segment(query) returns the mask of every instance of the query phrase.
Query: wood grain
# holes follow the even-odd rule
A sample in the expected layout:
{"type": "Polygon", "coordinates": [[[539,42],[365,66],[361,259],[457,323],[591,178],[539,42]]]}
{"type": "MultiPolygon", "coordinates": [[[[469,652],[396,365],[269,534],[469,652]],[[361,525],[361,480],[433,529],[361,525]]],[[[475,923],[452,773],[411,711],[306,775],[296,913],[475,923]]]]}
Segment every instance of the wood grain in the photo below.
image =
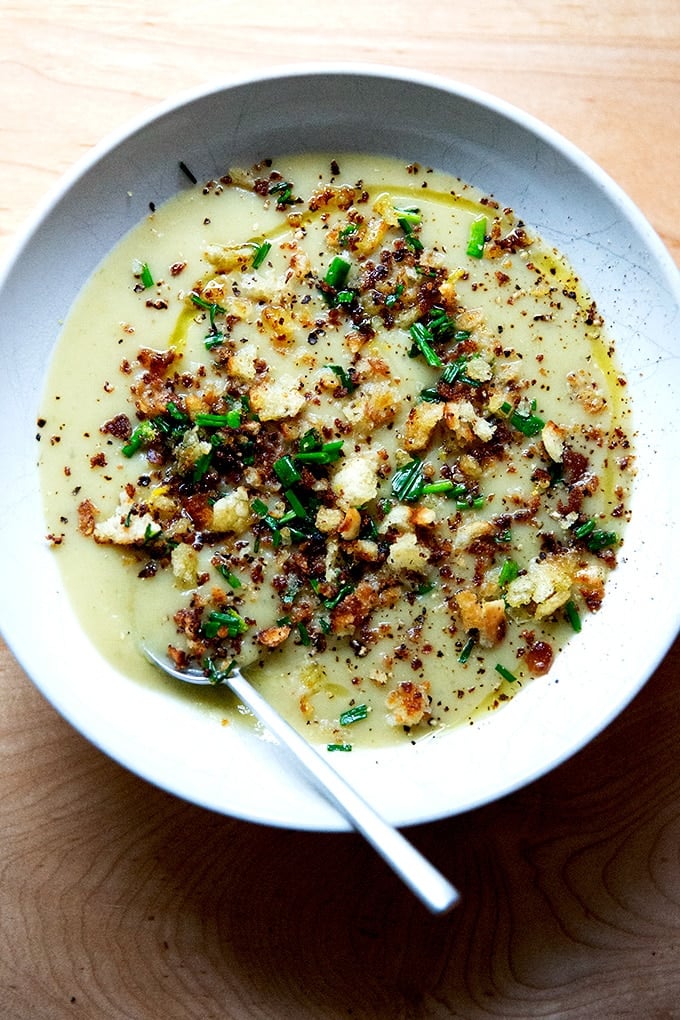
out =
{"type": "MultiPolygon", "coordinates": [[[[155,789],[109,760],[71,729],[42,699],[4,645],[0,645],[0,1017],[4,1020],[124,1020],[387,1018],[670,1018],[680,1016],[680,713],[677,693],[680,640],[676,642],[646,687],[622,715],[583,752],[525,789],[473,813],[413,830],[412,838],[465,893],[461,907],[447,918],[431,919],[357,837],[275,831],[212,815],[155,789]]],[[[541,118],[591,155],[632,196],[680,263],[680,8],[674,0],[539,3],[535,1],[346,3],[327,9],[310,1],[151,5],[118,0],[97,4],[0,0],[0,254],[6,251],[59,176],[105,135],[167,96],[231,73],[245,73],[285,62],[370,61],[432,71],[500,95],[541,118]]]]}

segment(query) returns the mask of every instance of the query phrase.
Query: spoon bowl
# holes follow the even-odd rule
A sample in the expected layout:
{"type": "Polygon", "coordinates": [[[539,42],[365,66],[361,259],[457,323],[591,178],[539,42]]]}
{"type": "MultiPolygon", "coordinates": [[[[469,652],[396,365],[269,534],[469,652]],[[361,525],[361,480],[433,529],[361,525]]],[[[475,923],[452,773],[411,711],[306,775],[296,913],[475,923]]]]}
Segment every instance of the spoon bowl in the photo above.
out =
{"type": "MultiPolygon", "coordinates": [[[[459,900],[460,895],[447,879],[395,828],[385,821],[340,775],[259,693],[236,666],[232,668],[222,679],[287,752],[291,761],[303,771],[308,779],[343,815],[356,831],[366,839],[400,878],[433,914],[447,913],[459,900]]],[[[215,682],[197,670],[181,671],[165,658],[146,648],[145,653],[151,662],[169,676],[186,683],[213,686],[215,682]]]]}

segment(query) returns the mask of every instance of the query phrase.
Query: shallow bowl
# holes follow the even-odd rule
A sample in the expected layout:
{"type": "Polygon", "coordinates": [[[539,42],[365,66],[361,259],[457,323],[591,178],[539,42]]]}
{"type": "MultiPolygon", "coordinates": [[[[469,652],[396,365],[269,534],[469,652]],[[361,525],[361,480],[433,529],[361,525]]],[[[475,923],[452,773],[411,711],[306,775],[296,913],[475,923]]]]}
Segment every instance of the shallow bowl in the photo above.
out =
{"type": "Polygon", "coordinates": [[[146,779],[183,798],[235,817],[288,827],[323,830],[346,829],[345,821],[290,768],[283,767],[278,747],[240,726],[221,727],[210,714],[192,711],[184,699],[137,684],[106,661],[85,637],[63,591],[56,558],[47,543],[37,467],[36,421],[48,361],[67,311],[86,279],[119,238],[147,214],[150,196],[158,204],[187,184],[178,164],[181,159],[203,180],[269,155],[303,150],[382,152],[445,170],[493,194],[569,258],[608,321],[630,389],[639,466],[624,549],[603,606],[559,657],[549,677],[532,684],[492,717],[410,746],[336,756],[335,763],[386,817],[400,826],[429,821],[487,803],[537,778],[579,750],[621,712],[653,672],[677,633],[680,616],[680,546],[676,537],[680,499],[680,456],[673,428],[680,389],[680,280],[676,267],[646,220],[614,183],[580,151],[536,120],[499,100],[451,82],[379,68],[343,66],[318,70],[285,69],[255,78],[240,79],[182,97],[150,112],[92,151],[64,179],[27,228],[0,277],[0,462],[2,466],[0,550],[4,579],[0,592],[0,628],[11,650],[42,693],[71,724],[107,754],[146,779]]]}

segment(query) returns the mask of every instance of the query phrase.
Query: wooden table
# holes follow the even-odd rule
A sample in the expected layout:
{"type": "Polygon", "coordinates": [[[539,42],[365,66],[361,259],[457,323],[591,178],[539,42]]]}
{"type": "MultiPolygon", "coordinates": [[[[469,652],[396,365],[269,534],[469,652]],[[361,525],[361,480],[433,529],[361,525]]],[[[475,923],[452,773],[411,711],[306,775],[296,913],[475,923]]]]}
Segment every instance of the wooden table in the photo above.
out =
{"type": "MultiPolygon", "coordinates": [[[[356,836],[273,831],[217,816],[176,800],[126,772],[81,738],[43,701],[5,647],[0,645],[0,802],[1,806],[0,1011],[1,1020],[178,1020],[218,1018],[367,1018],[476,1017],[680,1018],[680,701],[677,690],[680,643],[676,643],[642,693],[597,740],[554,773],[495,805],[412,831],[412,838],[466,893],[459,909],[445,918],[431,919],[356,836]]],[[[595,158],[637,202],[680,262],[680,7],[676,0],[572,0],[480,0],[317,3],[313,0],[183,3],[0,0],[0,254],[54,181],[102,136],[168,95],[222,75],[288,62],[363,60],[429,70],[492,91],[547,121],[595,158]]],[[[3,564],[6,584],[14,567],[3,564]]]]}

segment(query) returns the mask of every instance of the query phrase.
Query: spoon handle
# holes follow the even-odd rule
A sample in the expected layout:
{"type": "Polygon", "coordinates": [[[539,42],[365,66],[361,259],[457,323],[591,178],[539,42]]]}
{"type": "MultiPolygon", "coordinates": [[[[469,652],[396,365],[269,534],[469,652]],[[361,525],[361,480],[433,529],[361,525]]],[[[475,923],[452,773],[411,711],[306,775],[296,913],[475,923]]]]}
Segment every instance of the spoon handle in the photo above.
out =
{"type": "Polygon", "coordinates": [[[259,693],[236,668],[225,681],[243,702],[275,737],[290,751],[308,777],[367,841],[430,911],[437,914],[446,912],[458,902],[460,895],[447,879],[395,828],[384,820],[335,770],[259,693]]]}

